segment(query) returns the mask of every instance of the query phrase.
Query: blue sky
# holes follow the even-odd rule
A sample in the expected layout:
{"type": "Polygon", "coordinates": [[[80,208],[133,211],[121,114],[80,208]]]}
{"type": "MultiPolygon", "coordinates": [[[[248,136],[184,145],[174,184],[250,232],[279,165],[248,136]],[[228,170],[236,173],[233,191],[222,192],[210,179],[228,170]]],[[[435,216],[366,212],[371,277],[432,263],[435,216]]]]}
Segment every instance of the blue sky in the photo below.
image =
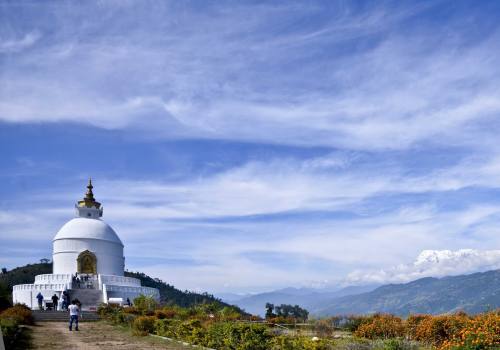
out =
{"type": "Polygon", "coordinates": [[[419,276],[469,272],[500,267],[500,119],[500,3],[496,1],[373,1],[273,2],[65,1],[0,1],[0,248],[0,265],[10,268],[51,256],[51,239],[61,225],[73,216],[73,203],[83,195],[88,176],[94,179],[96,198],[104,204],[104,219],[114,227],[126,245],[126,266],[161,278],[181,288],[217,292],[253,292],[288,286],[346,283],[403,281],[419,276]],[[448,254],[436,253],[439,258],[454,256],[453,264],[422,270],[419,261],[429,255],[428,250],[451,250],[448,254]]]}

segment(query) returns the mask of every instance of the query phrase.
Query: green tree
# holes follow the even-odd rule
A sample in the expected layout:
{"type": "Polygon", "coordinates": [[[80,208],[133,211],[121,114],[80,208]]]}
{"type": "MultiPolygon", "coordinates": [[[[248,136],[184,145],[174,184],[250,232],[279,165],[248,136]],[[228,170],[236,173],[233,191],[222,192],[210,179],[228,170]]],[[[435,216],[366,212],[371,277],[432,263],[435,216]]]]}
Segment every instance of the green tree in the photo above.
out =
{"type": "Polygon", "coordinates": [[[277,317],[276,316],[273,311],[274,311],[274,304],[268,302],[265,306],[266,310],[265,318],[268,319],[275,317],[277,317]]]}

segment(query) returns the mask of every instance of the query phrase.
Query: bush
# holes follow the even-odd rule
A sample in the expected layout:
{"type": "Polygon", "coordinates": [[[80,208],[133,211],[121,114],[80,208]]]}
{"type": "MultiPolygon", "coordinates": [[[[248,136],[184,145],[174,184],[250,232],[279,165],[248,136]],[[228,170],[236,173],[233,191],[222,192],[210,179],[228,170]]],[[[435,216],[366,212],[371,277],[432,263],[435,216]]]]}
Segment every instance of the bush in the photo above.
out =
{"type": "Polygon", "coordinates": [[[8,319],[15,320],[17,323],[22,324],[29,325],[33,324],[33,318],[31,309],[26,306],[22,304],[17,304],[12,307],[5,310],[0,314],[0,319],[8,319]]]}
{"type": "Polygon", "coordinates": [[[371,339],[383,338],[384,339],[401,337],[404,336],[405,328],[401,318],[388,314],[375,314],[371,320],[371,322],[363,323],[358,327],[354,334],[360,337],[371,339]]]}
{"type": "Polygon", "coordinates": [[[97,311],[97,312],[101,317],[106,318],[114,314],[120,309],[121,309],[118,305],[112,304],[108,304],[102,303],[98,306],[97,311]]]}
{"type": "Polygon", "coordinates": [[[176,314],[177,313],[170,311],[172,310],[165,310],[161,309],[159,310],[155,310],[154,312],[154,316],[159,319],[169,319],[173,318],[176,314]]]}
{"type": "Polygon", "coordinates": [[[418,315],[411,315],[407,318],[406,323],[406,330],[408,338],[414,340],[418,340],[418,332],[420,324],[424,321],[428,320],[428,319],[434,317],[430,315],[420,314],[416,314],[418,315]]]}
{"type": "Polygon", "coordinates": [[[138,315],[140,313],[139,310],[138,310],[134,307],[127,307],[122,309],[123,313],[127,314],[131,314],[138,315]]]}
{"type": "Polygon", "coordinates": [[[219,350],[264,350],[268,349],[268,343],[271,339],[271,335],[266,326],[257,324],[232,323],[228,322],[217,322],[209,325],[206,332],[205,340],[203,345],[208,347],[215,348],[219,350]]]}
{"type": "Polygon", "coordinates": [[[414,335],[414,339],[430,345],[439,346],[445,341],[454,337],[457,336],[467,323],[469,319],[465,314],[461,314],[459,315],[451,315],[433,316],[425,317],[419,322],[414,335]]]}
{"type": "Polygon", "coordinates": [[[269,343],[269,350],[328,350],[336,348],[333,342],[325,339],[312,340],[312,338],[308,337],[293,337],[282,335],[273,338],[269,343]]]}
{"type": "Polygon", "coordinates": [[[355,332],[363,323],[367,323],[371,322],[372,316],[358,316],[350,315],[345,318],[345,322],[341,328],[351,332],[355,332]]]}
{"type": "Polygon", "coordinates": [[[177,330],[179,327],[182,321],[173,319],[157,319],[154,324],[155,334],[171,338],[177,338],[177,330]]]}
{"type": "Polygon", "coordinates": [[[459,349],[475,350],[488,349],[495,349],[500,348],[500,312],[489,312],[491,313],[481,314],[471,319],[467,320],[465,325],[459,332],[454,334],[451,338],[443,341],[440,350],[459,349]]]}
{"type": "Polygon", "coordinates": [[[9,318],[0,318],[0,326],[6,347],[6,348],[10,348],[15,343],[19,328],[20,323],[17,319],[9,318]]]}
{"type": "Polygon", "coordinates": [[[420,349],[420,347],[418,343],[412,342],[402,339],[398,338],[393,338],[395,339],[391,339],[383,340],[380,345],[378,344],[374,344],[375,349],[379,348],[385,350],[416,350],[420,349]]]}
{"type": "Polygon", "coordinates": [[[176,331],[176,335],[178,338],[191,343],[197,344],[201,344],[204,342],[205,334],[205,330],[199,320],[188,320],[183,322],[177,327],[176,331]]]}
{"type": "Polygon", "coordinates": [[[134,307],[142,314],[148,314],[152,315],[157,306],[157,303],[154,298],[148,296],[140,295],[140,296],[134,299],[134,307]]]}
{"type": "Polygon", "coordinates": [[[143,336],[145,336],[154,331],[155,327],[155,322],[156,318],[153,316],[140,316],[136,318],[135,318],[132,323],[132,330],[134,335],[143,336]]]}
{"type": "Polygon", "coordinates": [[[314,323],[314,331],[317,336],[322,337],[329,337],[333,335],[334,329],[331,319],[320,319],[314,323]]]}

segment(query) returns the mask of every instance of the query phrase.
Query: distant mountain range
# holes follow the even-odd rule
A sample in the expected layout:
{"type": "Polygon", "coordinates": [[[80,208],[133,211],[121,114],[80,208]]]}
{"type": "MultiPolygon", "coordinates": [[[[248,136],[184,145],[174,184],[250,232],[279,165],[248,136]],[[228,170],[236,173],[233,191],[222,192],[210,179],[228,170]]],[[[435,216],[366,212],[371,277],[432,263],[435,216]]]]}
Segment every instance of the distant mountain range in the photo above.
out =
{"type": "Polygon", "coordinates": [[[309,310],[311,314],[319,316],[327,316],[343,314],[363,314],[379,312],[386,312],[404,316],[410,313],[419,313],[440,314],[463,310],[469,313],[475,313],[500,307],[500,269],[486,272],[440,278],[423,278],[404,284],[391,284],[380,286],[347,287],[339,290],[327,291],[305,288],[287,288],[271,292],[244,296],[239,299],[235,298],[228,302],[235,304],[253,314],[263,315],[266,302],[270,302],[274,304],[297,304],[309,310]]]}
{"type": "Polygon", "coordinates": [[[377,285],[370,285],[368,286],[351,286],[339,289],[327,289],[323,288],[319,289],[311,288],[295,288],[291,287],[264,293],[239,295],[230,293],[215,295],[224,301],[238,306],[251,314],[264,316],[265,312],[265,304],[269,302],[276,305],[285,304],[299,305],[309,310],[315,310],[328,303],[332,300],[339,297],[358,294],[376,289],[377,285]]]}

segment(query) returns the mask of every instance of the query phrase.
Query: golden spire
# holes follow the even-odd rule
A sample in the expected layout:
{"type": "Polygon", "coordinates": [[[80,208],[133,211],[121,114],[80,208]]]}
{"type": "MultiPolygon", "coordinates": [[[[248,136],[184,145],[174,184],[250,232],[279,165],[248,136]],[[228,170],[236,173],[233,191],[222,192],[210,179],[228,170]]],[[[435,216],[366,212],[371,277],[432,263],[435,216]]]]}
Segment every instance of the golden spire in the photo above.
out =
{"type": "Polygon", "coordinates": [[[94,207],[98,209],[99,209],[101,204],[95,200],[92,189],[93,189],[92,181],[90,177],[89,176],[89,181],[87,187],[87,191],[84,198],[80,201],[78,202],[78,206],[83,207],[85,207],[84,206],[89,208],[94,207]]]}

